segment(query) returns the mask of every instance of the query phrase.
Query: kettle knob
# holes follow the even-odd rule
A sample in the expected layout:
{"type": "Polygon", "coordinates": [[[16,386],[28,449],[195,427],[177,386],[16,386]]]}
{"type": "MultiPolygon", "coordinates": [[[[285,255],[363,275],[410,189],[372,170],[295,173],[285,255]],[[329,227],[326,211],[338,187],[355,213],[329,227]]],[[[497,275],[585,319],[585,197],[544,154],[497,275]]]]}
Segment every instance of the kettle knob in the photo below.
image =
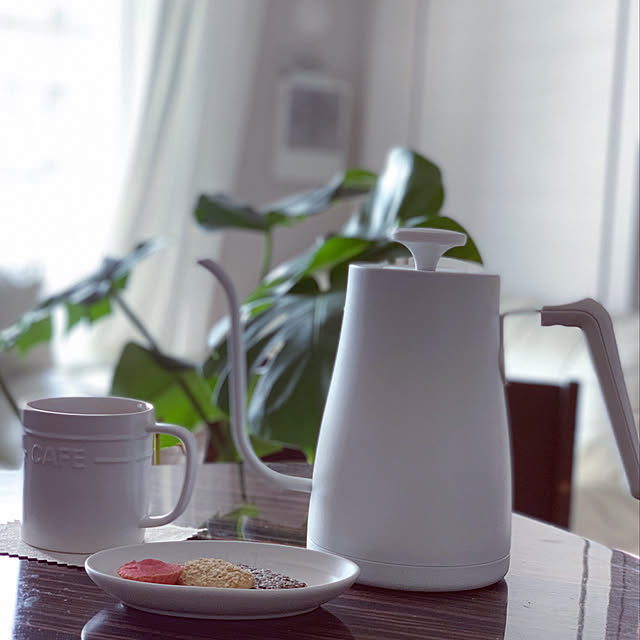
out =
{"type": "Polygon", "coordinates": [[[425,271],[435,271],[438,262],[444,253],[451,248],[462,246],[466,243],[467,237],[465,233],[450,230],[429,228],[399,228],[392,233],[392,239],[406,246],[414,258],[416,270],[425,271]]]}

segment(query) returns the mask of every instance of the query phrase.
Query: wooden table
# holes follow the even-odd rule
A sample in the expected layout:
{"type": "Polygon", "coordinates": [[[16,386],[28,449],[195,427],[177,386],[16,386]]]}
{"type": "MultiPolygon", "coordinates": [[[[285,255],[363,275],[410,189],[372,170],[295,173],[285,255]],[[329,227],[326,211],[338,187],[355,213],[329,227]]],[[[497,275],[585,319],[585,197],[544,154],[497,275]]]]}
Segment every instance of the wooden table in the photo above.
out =
{"type": "MultiPolygon", "coordinates": [[[[153,615],[126,608],[95,586],[81,569],[0,555],[0,638],[31,640],[172,638],[188,640],[207,639],[246,639],[321,638],[366,640],[439,639],[582,640],[639,639],[639,559],[524,517],[514,514],[511,568],[505,580],[491,587],[467,592],[435,594],[393,591],[357,585],[312,613],[277,620],[242,622],[190,620],[153,615]]],[[[200,468],[197,485],[190,507],[176,524],[203,526],[203,535],[215,538],[245,539],[304,545],[308,495],[273,489],[236,464],[210,464],[200,468]]],[[[156,509],[169,508],[182,477],[179,466],[154,466],[154,501],[156,509]]],[[[0,472],[0,522],[19,515],[19,472],[0,472]]],[[[307,476],[308,466],[292,464],[285,469],[307,476]]]]}

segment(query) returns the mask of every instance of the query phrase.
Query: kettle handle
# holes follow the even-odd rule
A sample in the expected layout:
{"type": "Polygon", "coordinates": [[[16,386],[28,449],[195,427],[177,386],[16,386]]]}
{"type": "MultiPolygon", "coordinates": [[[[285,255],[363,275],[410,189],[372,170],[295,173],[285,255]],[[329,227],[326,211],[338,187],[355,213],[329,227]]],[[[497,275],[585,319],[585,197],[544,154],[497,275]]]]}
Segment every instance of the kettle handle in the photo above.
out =
{"type": "Polygon", "coordinates": [[[640,500],[640,454],[639,439],[626,387],[611,317],[604,307],[594,300],[587,298],[571,304],[558,306],[544,306],[541,311],[541,322],[542,326],[560,325],[578,327],[584,332],[598,377],[614,432],[629,485],[631,494],[640,500]]]}
{"type": "Polygon", "coordinates": [[[235,287],[227,273],[215,261],[204,259],[197,262],[216,277],[225,291],[228,301],[231,324],[230,333],[228,338],[231,361],[231,367],[229,384],[230,398],[231,431],[234,444],[244,461],[256,472],[268,481],[286,489],[307,492],[311,491],[311,479],[293,476],[274,471],[261,461],[254,451],[245,427],[246,379],[246,367],[244,343],[242,339],[242,323],[240,318],[238,298],[235,287]]]}

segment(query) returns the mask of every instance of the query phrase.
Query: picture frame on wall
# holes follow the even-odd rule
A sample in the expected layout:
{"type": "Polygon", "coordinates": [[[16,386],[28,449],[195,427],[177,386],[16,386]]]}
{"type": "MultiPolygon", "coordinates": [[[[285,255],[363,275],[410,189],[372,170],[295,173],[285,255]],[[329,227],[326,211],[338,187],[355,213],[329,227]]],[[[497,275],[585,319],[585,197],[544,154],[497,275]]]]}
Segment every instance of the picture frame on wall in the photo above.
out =
{"type": "Polygon", "coordinates": [[[352,97],[350,83],[321,72],[304,70],[292,72],[282,77],[277,88],[277,110],[276,114],[274,168],[276,179],[281,181],[314,182],[322,181],[345,168],[349,140],[352,97]]]}

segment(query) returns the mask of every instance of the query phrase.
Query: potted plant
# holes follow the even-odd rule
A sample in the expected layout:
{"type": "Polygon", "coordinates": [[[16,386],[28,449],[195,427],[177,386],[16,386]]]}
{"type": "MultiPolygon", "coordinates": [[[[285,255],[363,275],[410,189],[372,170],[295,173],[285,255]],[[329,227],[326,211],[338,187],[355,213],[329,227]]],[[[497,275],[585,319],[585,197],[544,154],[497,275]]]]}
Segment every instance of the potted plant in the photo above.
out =
{"type": "MultiPolygon", "coordinates": [[[[389,239],[389,233],[395,226],[440,228],[465,231],[455,220],[439,214],[445,197],[439,167],[409,148],[392,149],[381,176],[362,169],[349,169],[321,187],[295,194],[260,210],[234,201],[224,194],[199,196],[193,213],[203,229],[216,232],[229,227],[264,234],[264,258],[258,285],[242,304],[249,387],[248,427],[259,455],[289,447],[300,451],[312,460],[338,342],[345,297],[348,267],[351,262],[382,262],[410,256],[405,248],[389,239]],[[278,226],[296,224],[347,199],[356,199],[354,212],[342,229],[318,239],[309,249],[272,269],[270,263],[272,232],[278,226]]],[[[111,393],[152,401],[160,418],[192,428],[203,421],[210,426],[215,460],[237,459],[228,430],[228,363],[226,345],[227,322],[223,320],[213,328],[210,338],[211,353],[204,363],[191,364],[162,351],[121,296],[128,274],[137,261],[158,248],[154,243],[143,243],[122,261],[108,259],[101,271],[82,283],[46,301],[0,334],[0,349],[28,349],[31,345],[51,337],[50,320],[53,307],[64,306],[67,311],[67,328],[71,328],[80,320],[93,321],[118,306],[140,330],[145,344],[127,343],[114,370],[111,393]],[[41,330],[49,322],[49,330],[41,330]]],[[[451,250],[445,255],[481,263],[477,248],[470,237],[465,245],[451,250]]]]}

